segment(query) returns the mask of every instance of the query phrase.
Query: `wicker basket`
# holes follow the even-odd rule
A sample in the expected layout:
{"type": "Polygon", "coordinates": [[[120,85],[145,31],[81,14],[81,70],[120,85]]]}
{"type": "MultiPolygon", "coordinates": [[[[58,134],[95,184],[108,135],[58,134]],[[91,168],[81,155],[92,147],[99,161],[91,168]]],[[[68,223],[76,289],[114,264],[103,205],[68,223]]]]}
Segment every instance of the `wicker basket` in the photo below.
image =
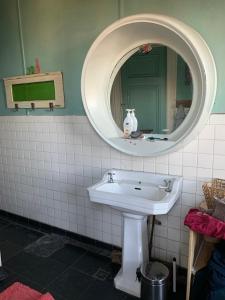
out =
{"type": "Polygon", "coordinates": [[[215,198],[217,198],[221,199],[225,198],[225,180],[215,178],[217,179],[213,179],[212,182],[204,183],[202,187],[205,198],[208,208],[213,209],[215,208],[215,198]]]}

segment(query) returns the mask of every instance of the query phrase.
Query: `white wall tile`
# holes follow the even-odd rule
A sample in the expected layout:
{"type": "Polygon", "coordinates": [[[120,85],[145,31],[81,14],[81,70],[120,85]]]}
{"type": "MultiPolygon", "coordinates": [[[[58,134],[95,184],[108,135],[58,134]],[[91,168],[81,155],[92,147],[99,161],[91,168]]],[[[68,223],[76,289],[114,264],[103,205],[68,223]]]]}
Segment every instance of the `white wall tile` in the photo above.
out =
{"type": "Polygon", "coordinates": [[[211,169],[213,165],[213,155],[211,154],[205,154],[199,153],[198,156],[198,167],[200,168],[204,168],[211,169]]]}
{"type": "Polygon", "coordinates": [[[178,229],[180,229],[180,216],[178,217],[169,215],[168,218],[168,227],[178,229]]]}
{"type": "Polygon", "coordinates": [[[174,216],[176,217],[180,217],[181,213],[181,205],[180,203],[176,203],[169,212],[168,215],[174,216]]]}
{"type": "Polygon", "coordinates": [[[214,154],[217,155],[224,155],[225,153],[225,141],[217,140],[215,140],[214,147],[214,154]]]}
{"type": "Polygon", "coordinates": [[[197,187],[196,182],[195,180],[191,180],[183,179],[183,187],[182,191],[185,193],[190,193],[194,194],[196,193],[196,189],[197,187]]]}
{"type": "Polygon", "coordinates": [[[183,148],[183,152],[186,153],[197,153],[198,149],[198,140],[194,140],[188,144],[183,148]]]}
{"type": "Polygon", "coordinates": [[[215,155],[214,158],[213,168],[216,169],[225,170],[225,155],[215,155]]]}
{"type": "Polygon", "coordinates": [[[169,164],[172,165],[182,165],[182,152],[176,152],[169,154],[169,164]]]}
{"type": "Polygon", "coordinates": [[[180,263],[181,267],[186,268],[187,268],[188,264],[188,256],[182,255],[181,255],[180,259],[180,263]]]}
{"type": "Polygon", "coordinates": [[[172,175],[178,176],[182,176],[182,174],[183,170],[181,165],[169,165],[169,174],[172,175]]]}
{"type": "Polygon", "coordinates": [[[191,193],[184,193],[183,191],[182,196],[182,205],[195,206],[195,203],[196,195],[191,193]]]}
{"type": "Polygon", "coordinates": [[[215,133],[215,126],[213,125],[206,125],[200,134],[199,137],[200,141],[202,139],[214,139],[215,133]]]}
{"type": "Polygon", "coordinates": [[[218,178],[225,179],[225,170],[223,170],[213,169],[213,178],[218,178]]]}
{"type": "Polygon", "coordinates": [[[168,239],[171,240],[179,242],[180,240],[180,230],[168,227],[168,239]]]}
{"type": "Polygon", "coordinates": [[[198,166],[197,165],[197,154],[193,153],[183,153],[183,166],[194,167],[198,166]]]}
{"type": "Polygon", "coordinates": [[[212,114],[210,117],[210,124],[219,125],[225,125],[225,114],[212,114]]]}
{"type": "Polygon", "coordinates": [[[197,176],[198,178],[207,180],[212,178],[213,171],[212,169],[202,168],[198,168],[197,171],[197,176]]]}
{"type": "Polygon", "coordinates": [[[225,140],[225,136],[224,125],[216,125],[215,128],[215,139],[218,140],[225,140]]]}
{"type": "Polygon", "coordinates": [[[167,239],[167,233],[168,229],[167,226],[158,225],[158,227],[156,224],[154,231],[155,236],[163,237],[163,238],[167,239]]]}
{"type": "Polygon", "coordinates": [[[156,164],[155,168],[155,172],[158,173],[164,174],[168,174],[169,170],[168,172],[168,165],[164,165],[164,164],[163,164],[160,163],[156,164]]]}
{"type": "Polygon", "coordinates": [[[186,179],[192,180],[196,179],[197,173],[197,168],[195,167],[184,166],[183,169],[183,178],[186,179]]]}
{"type": "Polygon", "coordinates": [[[221,115],[211,115],[209,123],[204,128],[198,137],[180,150],[166,155],[154,158],[144,158],[129,156],[110,147],[96,134],[86,117],[78,116],[30,116],[0,117],[0,191],[0,208],[21,215],[75,232],[110,243],[121,246],[123,221],[120,212],[105,206],[97,205],[90,202],[86,188],[99,180],[104,172],[111,168],[121,168],[127,170],[137,170],[183,176],[182,197],[171,210],[168,215],[156,216],[162,225],[155,225],[153,252],[158,258],[170,260],[175,257],[182,266],[186,266],[187,260],[188,228],[183,223],[184,218],[190,208],[197,205],[203,199],[202,190],[202,183],[212,177],[225,178],[225,114],[221,115]]]}
{"type": "Polygon", "coordinates": [[[214,140],[199,140],[198,147],[198,152],[200,153],[213,154],[214,142],[214,140]]]}

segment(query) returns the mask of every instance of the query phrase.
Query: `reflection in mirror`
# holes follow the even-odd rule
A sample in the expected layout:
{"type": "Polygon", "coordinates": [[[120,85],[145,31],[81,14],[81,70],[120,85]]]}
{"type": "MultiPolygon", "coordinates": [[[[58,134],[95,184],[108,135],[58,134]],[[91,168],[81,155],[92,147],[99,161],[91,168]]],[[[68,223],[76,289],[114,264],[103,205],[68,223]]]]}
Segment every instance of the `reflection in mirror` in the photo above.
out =
{"type": "Polygon", "coordinates": [[[148,44],[142,46],[126,61],[117,74],[112,87],[110,101],[112,114],[115,121],[119,128],[123,131],[123,121],[126,116],[126,109],[130,109],[134,108],[138,123],[138,129],[145,133],[156,133],[160,134],[173,132],[184,120],[190,108],[192,101],[192,93],[193,89],[192,84],[191,74],[188,66],[181,56],[169,48],[162,45],[152,45],[148,44]]]}

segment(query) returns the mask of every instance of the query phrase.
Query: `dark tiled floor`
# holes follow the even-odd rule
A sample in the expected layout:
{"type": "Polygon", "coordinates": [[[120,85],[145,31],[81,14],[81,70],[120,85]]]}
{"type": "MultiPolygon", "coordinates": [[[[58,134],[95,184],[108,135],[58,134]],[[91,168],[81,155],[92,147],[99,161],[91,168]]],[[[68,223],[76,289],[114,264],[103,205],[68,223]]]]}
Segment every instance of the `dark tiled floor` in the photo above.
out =
{"type": "MultiPolygon", "coordinates": [[[[45,234],[39,230],[35,230],[33,226],[29,228],[16,223],[9,220],[0,218],[0,248],[2,256],[4,270],[8,272],[8,277],[4,281],[0,282],[0,292],[14,282],[19,281],[41,292],[50,291],[56,300],[112,300],[135,300],[136,298],[130,296],[114,288],[113,283],[113,278],[118,270],[117,266],[111,264],[110,259],[105,257],[75,246],[71,244],[67,244],[61,249],[57,251],[48,258],[44,258],[25,252],[24,248],[45,234]]],[[[184,297],[185,287],[179,287],[176,295],[170,295],[169,299],[173,300],[177,299],[182,300],[184,297]]]]}

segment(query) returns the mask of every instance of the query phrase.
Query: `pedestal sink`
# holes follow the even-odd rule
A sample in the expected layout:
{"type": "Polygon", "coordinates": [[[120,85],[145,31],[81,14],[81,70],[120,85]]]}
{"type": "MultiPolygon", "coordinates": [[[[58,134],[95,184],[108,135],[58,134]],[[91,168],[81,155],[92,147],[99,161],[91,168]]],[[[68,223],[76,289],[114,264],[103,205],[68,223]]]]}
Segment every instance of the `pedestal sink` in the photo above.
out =
{"type": "Polygon", "coordinates": [[[114,279],[115,287],[137,297],[140,297],[140,284],[136,278],[136,269],[144,263],[148,262],[148,244],[147,221],[147,216],[152,215],[167,214],[179,197],[181,192],[182,179],[179,177],[149,173],[145,172],[127,171],[112,169],[105,173],[101,181],[94,185],[88,188],[90,199],[93,202],[111,206],[113,208],[121,211],[124,217],[123,248],[122,267],[114,279]]]}

